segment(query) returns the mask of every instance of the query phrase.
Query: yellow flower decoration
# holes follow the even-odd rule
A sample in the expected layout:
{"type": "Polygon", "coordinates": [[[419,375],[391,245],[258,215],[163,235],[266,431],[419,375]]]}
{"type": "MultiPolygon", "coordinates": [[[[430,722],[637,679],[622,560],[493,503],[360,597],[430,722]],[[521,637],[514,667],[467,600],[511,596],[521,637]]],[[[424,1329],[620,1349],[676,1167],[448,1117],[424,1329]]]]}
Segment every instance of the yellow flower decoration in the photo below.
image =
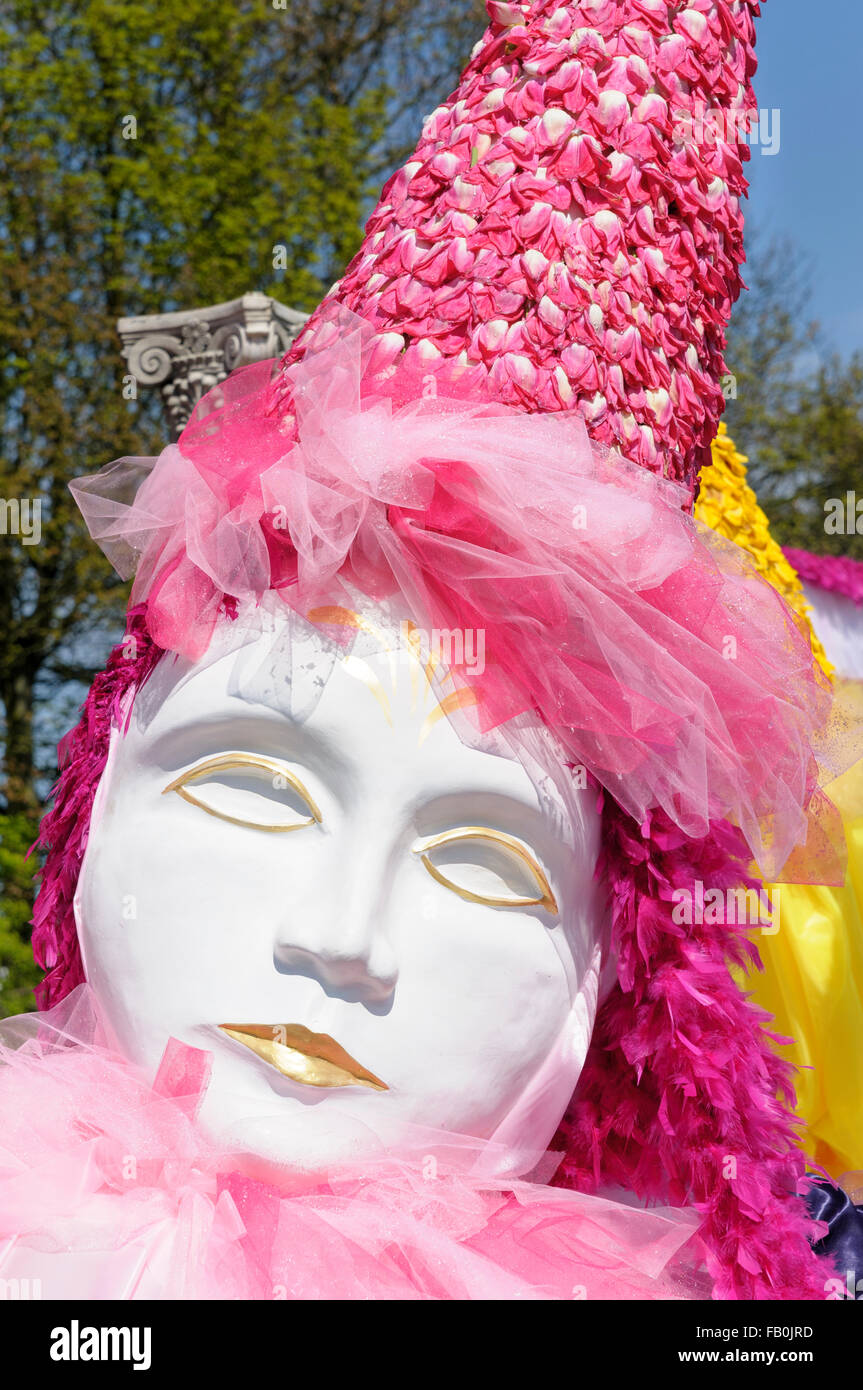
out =
{"type": "Polygon", "coordinates": [[[814,657],[827,675],[833,677],[834,671],[813,628],[800,579],[771,535],[767,517],[759,505],[755,493],[746,481],[748,458],[737,450],[724,422],[720,422],[717,435],[712,444],[712,462],[702,469],[700,477],[701,489],[694,513],[698,519],[748,552],[763,575],[784,598],[792,609],[807,624],[814,657]]]}

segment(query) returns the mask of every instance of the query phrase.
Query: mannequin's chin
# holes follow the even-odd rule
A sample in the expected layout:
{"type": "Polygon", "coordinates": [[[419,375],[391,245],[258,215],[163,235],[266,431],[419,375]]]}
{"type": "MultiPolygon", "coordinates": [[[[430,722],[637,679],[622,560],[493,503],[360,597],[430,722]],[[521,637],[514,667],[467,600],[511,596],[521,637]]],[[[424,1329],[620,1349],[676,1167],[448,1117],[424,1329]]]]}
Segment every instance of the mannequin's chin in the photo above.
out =
{"type": "Polygon", "coordinates": [[[261,1180],[278,1180],[282,1184],[292,1173],[304,1176],[332,1173],[334,1169],[351,1167],[385,1156],[397,1138],[394,1126],[378,1121],[372,1124],[340,1108],[334,1097],[328,1096],[323,1105],[300,1109],[292,1106],[283,1113],[263,1113],[246,1115],[241,1118],[230,1117],[205,1105],[200,1116],[201,1127],[222,1151],[230,1154],[239,1170],[261,1180]]]}

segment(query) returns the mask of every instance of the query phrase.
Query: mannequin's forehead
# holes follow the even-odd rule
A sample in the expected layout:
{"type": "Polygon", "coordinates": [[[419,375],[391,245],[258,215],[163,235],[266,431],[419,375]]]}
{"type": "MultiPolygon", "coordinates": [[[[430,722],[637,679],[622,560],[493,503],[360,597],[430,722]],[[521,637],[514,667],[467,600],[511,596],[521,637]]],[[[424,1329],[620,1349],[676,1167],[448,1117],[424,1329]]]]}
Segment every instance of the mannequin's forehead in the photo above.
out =
{"type": "Polygon", "coordinates": [[[264,739],[270,752],[292,757],[299,741],[306,755],[350,774],[360,765],[369,763],[422,777],[426,795],[439,796],[468,789],[515,798],[530,809],[540,809],[537,791],[524,767],[514,757],[500,756],[485,739],[480,747],[464,744],[447,716],[447,700],[456,690],[449,680],[436,690],[423,663],[397,644],[372,650],[363,642],[350,652],[340,652],[323,638],[306,631],[289,642],[264,632],[231,653],[212,656],[190,667],[163,660],[134,710],[132,743],[154,747],[184,746],[191,751],[198,737],[203,754],[223,744],[264,739]],[[285,712],[292,704],[309,711],[300,720],[285,712]]]}

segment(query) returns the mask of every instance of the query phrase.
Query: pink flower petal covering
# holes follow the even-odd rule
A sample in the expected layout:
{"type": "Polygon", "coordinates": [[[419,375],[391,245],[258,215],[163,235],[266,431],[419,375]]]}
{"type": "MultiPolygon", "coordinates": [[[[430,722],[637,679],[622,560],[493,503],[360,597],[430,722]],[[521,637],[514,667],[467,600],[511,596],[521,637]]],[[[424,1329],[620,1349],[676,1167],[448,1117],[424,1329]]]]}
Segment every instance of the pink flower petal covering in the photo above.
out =
{"type": "Polygon", "coordinates": [[[803,581],[821,589],[851,600],[859,606],[863,604],[863,563],[844,556],[818,555],[800,549],[784,548],[784,554],[803,581]]]}
{"type": "MultiPolygon", "coordinates": [[[[415,152],[386,185],[361,248],[330,296],[375,325],[378,367],[402,360],[430,375],[462,359],[478,387],[528,412],[579,411],[593,436],[651,471],[683,482],[690,501],[721,415],[724,333],[741,281],[748,114],[753,111],[754,37],[758,0],[487,0],[491,22],[453,95],[428,117],[415,152]]],[[[307,348],[304,332],[285,359],[294,362],[307,348]]]]}
{"type": "MultiPolygon", "coordinates": [[[[834,690],[813,664],[807,634],[776,592],[762,581],[744,553],[685,515],[686,492],[592,443],[578,414],[530,416],[518,409],[476,399],[476,387],[463,373],[437,377],[432,395],[408,368],[375,375],[375,338],[369,326],[343,310],[319,321],[315,345],[288,371],[294,415],[280,422],[267,410],[273,396],[266,363],[231,377],[180,437],[161,455],[131,505],[123,499],[124,460],[72,486],[93,535],[126,576],[136,568],[133,603],[147,602],[147,629],[157,645],[195,659],[203,654],[225,602],[256,602],[271,588],[302,614],[327,603],[351,603],[351,590],[395,603],[425,630],[465,629],[485,632],[486,668],[453,673],[475,689],[477,718],[485,729],[531,711],[558,737],[568,762],[586,767],[639,823],[657,806],[688,834],[703,836],[712,821],[728,818],[741,826],[761,869],[775,879],[809,830],[807,809],[822,809],[817,786],[844,771],[861,753],[853,726],[836,737],[830,721],[834,690]]],[[[835,833],[809,834],[806,863],[795,875],[826,883],[841,878],[844,842],[837,816],[835,833]]]]}
{"type": "Polygon", "coordinates": [[[207,1078],[206,1054],[173,1040],[155,1086],[109,1046],[87,986],[78,987],[57,1010],[0,1023],[0,1112],[5,1116],[0,1165],[0,1277],[7,1279],[37,1262],[46,1299],[74,1285],[77,1298],[502,1299],[677,1299],[710,1297],[694,1213],[632,1208],[606,1199],[513,1178],[499,1183],[489,1176],[488,1144],[465,1136],[420,1132],[405,1152],[334,1168],[323,1177],[295,1172],[262,1179],[206,1138],[195,1119],[207,1078]]]}

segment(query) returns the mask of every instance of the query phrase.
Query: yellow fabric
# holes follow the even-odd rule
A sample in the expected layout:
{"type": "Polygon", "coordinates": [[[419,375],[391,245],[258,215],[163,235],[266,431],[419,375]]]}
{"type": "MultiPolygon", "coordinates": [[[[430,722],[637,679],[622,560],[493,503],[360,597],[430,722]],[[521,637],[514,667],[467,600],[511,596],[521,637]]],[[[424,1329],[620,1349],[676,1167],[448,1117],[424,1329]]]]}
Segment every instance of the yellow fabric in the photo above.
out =
{"type": "MultiPolygon", "coordinates": [[[[795,1040],[780,1049],[797,1067],[797,1113],[806,1126],[801,1142],[811,1157],[835,1177],[863,1166],[863,818],[844,823],[849,852],[849,870],[844,888],[792,885],[773,887],[775,935],[762,934],[757,941],[765,969],[743,981],[754,1001],[775,1017],[774,1031],[795,1040]]],[[[770,533],[768,521],[746,479],[746,456],[738,454],[723,422],[712,448],[712,464],[703,469],[696,517],[749,552],[762,572],[810,628],[814,657],[829,676],[834,673],[812,628],[800,580],[770,533]]]]}
{"type": "Polygon", "coordinates": [[[802,1069],[796,1076],[797,1112],[808,1128],[803,1143],[808,1153],[835,1177],[863,1166],[863,819],[845,827],[849,848],[849,874],[843,889],[790,884],[771,888],[778,933],[757,940],[765,971],[751,975],[745,984],[755,1001],[775,1017],[774,1030],[795,1040],[779,1051],[802,1069]]]}

